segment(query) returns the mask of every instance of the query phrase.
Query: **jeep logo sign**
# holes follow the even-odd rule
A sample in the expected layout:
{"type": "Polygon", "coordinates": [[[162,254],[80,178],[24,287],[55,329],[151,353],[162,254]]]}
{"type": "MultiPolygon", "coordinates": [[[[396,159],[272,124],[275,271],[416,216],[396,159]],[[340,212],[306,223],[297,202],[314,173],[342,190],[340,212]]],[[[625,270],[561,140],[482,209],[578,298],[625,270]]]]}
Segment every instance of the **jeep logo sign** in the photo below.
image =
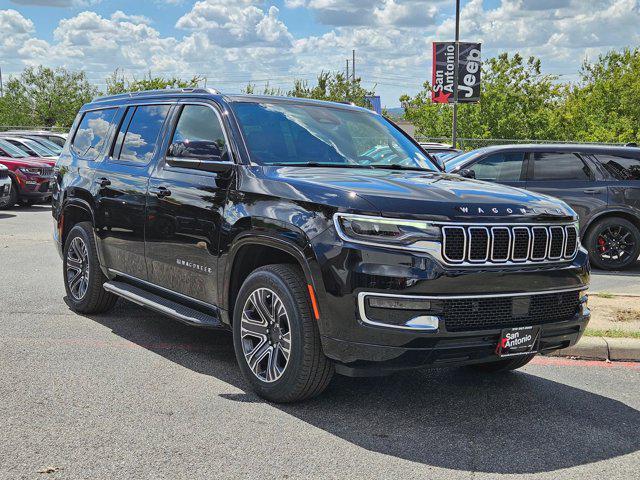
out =
{"type": "MultiPolygon", "coordinates": [[[[480,98],[481,56],[481,43],[459,43],[458,74],[458,101],[462,103],[478,102],[480,98]]],[[[455,42],[433,42],[432,101],[436,103],[452,103],[454,99],[454,66],[455,42]]]]}

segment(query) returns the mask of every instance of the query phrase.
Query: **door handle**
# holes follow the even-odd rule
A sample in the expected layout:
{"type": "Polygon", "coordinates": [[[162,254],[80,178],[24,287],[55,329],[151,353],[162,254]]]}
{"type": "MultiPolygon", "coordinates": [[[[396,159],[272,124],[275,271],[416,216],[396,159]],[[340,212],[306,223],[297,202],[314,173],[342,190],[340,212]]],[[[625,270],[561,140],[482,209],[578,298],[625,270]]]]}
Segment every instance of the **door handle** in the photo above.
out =
{"type": "Polygon", "coordinates": [[[110,180],[104,177],[97,179],[93,182],[98,185],[102,188],[109,186],[111,184],[110,180]]]}
{"type": "Polygon", "coordinates": [[[583,192],[583,193],[590,194],[598,193],[598,189],[592,188],[588,189],[584,189],[583,192]]]}
{"type": "Polygon", "coordinates": [[[149,189],[150,193],[154,194],[158,197],[160,198],[167,197],[171,195],[171,191],[165,187],[161,186],[162,187],[155,188],[151,188],[149,189]]]}

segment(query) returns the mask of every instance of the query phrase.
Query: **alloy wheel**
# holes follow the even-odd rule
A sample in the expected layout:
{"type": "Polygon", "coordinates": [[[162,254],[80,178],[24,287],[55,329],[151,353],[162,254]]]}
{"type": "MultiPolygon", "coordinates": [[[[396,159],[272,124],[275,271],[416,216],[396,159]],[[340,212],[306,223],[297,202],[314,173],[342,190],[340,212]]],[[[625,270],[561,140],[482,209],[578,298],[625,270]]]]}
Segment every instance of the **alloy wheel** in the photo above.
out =
{"type": "Polygon", "coordinates": [[[80,237],[74,237],[70,243],[66,259],[66,277],[69,290],[75,300],[82,300],[86,294],[89,283],[89,258],[88,251],[85,241],[80,237]]]}
{"type": "Polygon", "coordinates": [[[635,250],[635,242],[633,234],[629,229],[622,225],[611,225],[599,232],[596,238],[596,250],[601,260],[610,265],[624,264],[630,256],[635,250]]]}
{"type": "Polygon", "coordinates": [[[281,299],[273,290],[266,288],[258,288],[251,293],[244,305],[241,320],[241,338],[243,353],[248,366],[256,377],[262,381],[270,383],[279,379],[283,374],[288,364],[291,350],[291,334],[288,314],[281,299]]]}

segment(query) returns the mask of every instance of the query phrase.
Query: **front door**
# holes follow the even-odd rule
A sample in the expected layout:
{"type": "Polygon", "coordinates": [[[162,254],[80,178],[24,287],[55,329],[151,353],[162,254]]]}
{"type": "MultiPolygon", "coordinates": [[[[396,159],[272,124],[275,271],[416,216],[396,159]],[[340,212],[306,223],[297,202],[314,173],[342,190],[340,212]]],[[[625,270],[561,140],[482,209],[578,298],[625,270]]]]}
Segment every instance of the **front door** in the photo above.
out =
{"type": "Polygon", "coordinates": [[[169,141],[165,143],[163,155],[150,179],[147,198],[146,255],[150,282],[191,298],[211,304],[217,304],[217,273],[219,228],[233,165],[228,149],[228,142],[218,110],[212,103],[188,103],[182,105],[176,110],[172,123],[174,127],[169,141]],[[217,173],[201,164],[208,163],[222,167],[217,173]]]}
{"type": "Polygon", "coordinates": [[[94,177],[94,184],[96,204],[96,228],[98,243],[104,262],[108,268],[143,280],[147,279],[144,242],[145,204],[150,170],[158,150],[157,146],[170,106],[166,105],[139,105],[121,109],[117,136],[105,159],[96,170],[94,177]]]}
{"type": "Polygon", "coordinates": [[[581,222],[587,221],[592,211],[601,211],[607,204],[607,184],[597,179],[595,170],[579,154],[568,152],[537,152],[531,154],[526,188],[533,191],[559,198],[569,204],[579,216],[581,222]]]}

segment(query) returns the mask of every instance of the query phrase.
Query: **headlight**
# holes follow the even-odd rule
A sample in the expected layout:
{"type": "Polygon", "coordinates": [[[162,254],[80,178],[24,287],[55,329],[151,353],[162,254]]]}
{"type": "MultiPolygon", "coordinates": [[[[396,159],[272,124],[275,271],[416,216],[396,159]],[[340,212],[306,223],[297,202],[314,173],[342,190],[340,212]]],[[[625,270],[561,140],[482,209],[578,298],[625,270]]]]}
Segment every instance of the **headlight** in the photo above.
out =
{"type": "Polygon", "coordinates": [[[39,175],[40,173],[40,169],[38,168],[31,168],[21,167],[23,168],[18,168],[18,169],[21,173],[33,175],[39,175]]]}
{"type": "Polygon", "coordinates": [[[425,221],[401,219],[337,213],[334,217],[335,226],[340,237],[344,240],[360,243],[419,251],[426,251],[430,245],[426,245],[421,242],[436,242],[441,240],[441,230],[439,226],[425,221]]]}

